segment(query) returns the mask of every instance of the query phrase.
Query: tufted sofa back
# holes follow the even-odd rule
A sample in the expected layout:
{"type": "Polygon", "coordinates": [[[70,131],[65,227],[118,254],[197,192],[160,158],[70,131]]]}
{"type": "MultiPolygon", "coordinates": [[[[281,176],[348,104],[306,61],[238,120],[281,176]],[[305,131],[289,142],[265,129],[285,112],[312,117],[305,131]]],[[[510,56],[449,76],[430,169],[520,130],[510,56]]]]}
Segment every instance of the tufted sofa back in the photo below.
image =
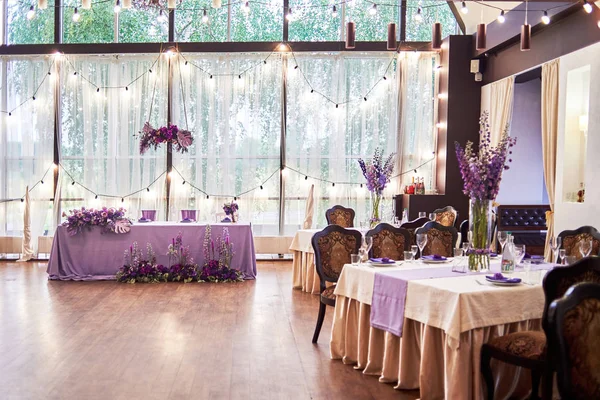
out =
{"type": "Polygon", "coordinates": [[[497,208],[498,224],[498,230],[531,231],[538,231],[547,230],[545,213],[550,210],[549,205],[502,205],[497,208]]]}

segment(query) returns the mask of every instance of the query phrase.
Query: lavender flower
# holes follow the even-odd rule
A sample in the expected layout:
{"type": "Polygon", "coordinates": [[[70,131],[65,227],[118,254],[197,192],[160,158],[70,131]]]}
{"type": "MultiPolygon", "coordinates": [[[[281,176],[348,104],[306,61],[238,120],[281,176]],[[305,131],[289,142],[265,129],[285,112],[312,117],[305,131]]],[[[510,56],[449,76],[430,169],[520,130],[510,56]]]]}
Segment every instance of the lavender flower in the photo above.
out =
{"type": "Polygon", "coordinates": [[[367,181],[367,189],[380,197],[389,181],[394,169],[394,159],[395,153],[391,153],[386,159],[384,163],[383,158],[383,151],[376,147],[376,149],[372,160],[367,160],[366,162],[362,159],[358,160],[360,166],[364,177],[367,181]]]}
{"type": "Polygon", "coordinates": [[[175,125],[170,125],[156,129],[151,126],[149,122],[146,122],[141,132],[139,132],[140,142],[140,154],[144,154],[148,149],[152,148],[156,150],[161,143],[168,143],[172,144],[177,152],[184,153],[188,151],[188,147],[193,143],[193,138],[190,131],[180,129],[175,125]]]}

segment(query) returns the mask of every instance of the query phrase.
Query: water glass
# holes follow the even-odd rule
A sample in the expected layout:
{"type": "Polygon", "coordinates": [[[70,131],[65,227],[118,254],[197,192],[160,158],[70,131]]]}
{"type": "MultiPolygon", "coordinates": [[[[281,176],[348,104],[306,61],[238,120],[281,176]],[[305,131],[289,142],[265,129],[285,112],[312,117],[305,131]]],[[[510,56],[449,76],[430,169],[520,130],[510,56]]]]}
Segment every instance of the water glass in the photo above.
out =
{"type": "Polygon", "coordinates": [[[431,221],[435,221],[436,219],[436,214],[434,213],[429,213],[429,220],[431,221]]]}
{"type": "Polygon", "coordinates": [[[454,251],[454,257],[457,258],[461,258],[463,255],[463,249],[461,248],[455,248],[454,251]]]}
{"type": "Polygon", "coordinates": [[[526,250],[526,246],[524,245],[516,244],[513,246],[514,250],[515,262],[515,267],[521,264],[522,261],[525,256],[526,250]]]}
{"type": "Polygon", "coordinates": [[[501,247],[501,252],[503,252],[504,248],[505,245],[508,239],[508,235],[507,231],[498,231],[497,234],[497,238],[499,243],[501,247]]]}
{"type": "Polygon", "coordinates": [[[411,252],[413,261],[415,258],[416,260],[416,256],[418,251],[418,246],[414,245],[411,245],[411,252]]]}
{"type": "Polygon", "coordinates": [[[358,265],[360,261],[360,257],[359,254],[351,254],[351,261],[352,265],[358,265]]]}
{"type": "Polygon", "coordinates": [[[570,265],[576,262],[577,260],[576,256],[565,256],[564,261],[565,259],[565,265],[570,265]]]}
{"type": "Polygon", "coordinates": [[[414,255],[413,255],[412,251],[404,251],[404,260],[407,261],[412,261],[414,259],[414,255]]]}
{"type": "Polygon", "coordinates": [[[584,258],[589,256],[591,252],[592,248],[592,240],[590,239],[586,239],[581,241],[579,245],[579,249],[581,254],[584,258]]]}
{"type": "Polygon", "coordinates": [[[525,283],[529,284],[533,284],[533,282],[531,280],[531,272],[532,264],[531,259],[526,259],[528,260],[524,260],[523,267],[524,265],[525,277],[525,283]]]}
{"type": "Polygon", "coordinates": [[[419,218],[425,218],[426,216],[426,212],[419,212],[418,215],[419,218]]]}

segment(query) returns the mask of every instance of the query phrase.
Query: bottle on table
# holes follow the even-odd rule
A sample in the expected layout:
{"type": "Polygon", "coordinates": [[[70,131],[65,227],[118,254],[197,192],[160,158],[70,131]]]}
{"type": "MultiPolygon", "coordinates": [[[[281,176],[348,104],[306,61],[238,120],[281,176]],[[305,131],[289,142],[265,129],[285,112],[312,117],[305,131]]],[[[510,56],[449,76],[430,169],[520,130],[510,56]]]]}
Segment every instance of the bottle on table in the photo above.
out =
{"type": "Polygon", "coordinates": [[[515,271],[515,266],[514,243],[514,238],[510,232],[508,232],[507,242],[504,247],[502,255],[501,268],[501,273],[511,273],[515,271]]]}

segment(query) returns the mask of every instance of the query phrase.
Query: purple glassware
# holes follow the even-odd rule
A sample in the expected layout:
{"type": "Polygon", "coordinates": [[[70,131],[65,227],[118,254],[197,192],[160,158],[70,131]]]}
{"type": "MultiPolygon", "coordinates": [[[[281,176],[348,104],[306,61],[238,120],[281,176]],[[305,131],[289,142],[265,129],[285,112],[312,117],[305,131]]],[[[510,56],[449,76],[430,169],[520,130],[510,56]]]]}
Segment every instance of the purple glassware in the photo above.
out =
{"type": "Polygon", "coordinates": [[[142,210],[142,220],[151,221],[155,221],[156,219],[156,210],[142,210]]]}
{"type": "Polygon", "coordinates": [[[187,222],[192,221],[196,221],[196,210],[181,210],[181,212],[182,220],[187,222]]]}

